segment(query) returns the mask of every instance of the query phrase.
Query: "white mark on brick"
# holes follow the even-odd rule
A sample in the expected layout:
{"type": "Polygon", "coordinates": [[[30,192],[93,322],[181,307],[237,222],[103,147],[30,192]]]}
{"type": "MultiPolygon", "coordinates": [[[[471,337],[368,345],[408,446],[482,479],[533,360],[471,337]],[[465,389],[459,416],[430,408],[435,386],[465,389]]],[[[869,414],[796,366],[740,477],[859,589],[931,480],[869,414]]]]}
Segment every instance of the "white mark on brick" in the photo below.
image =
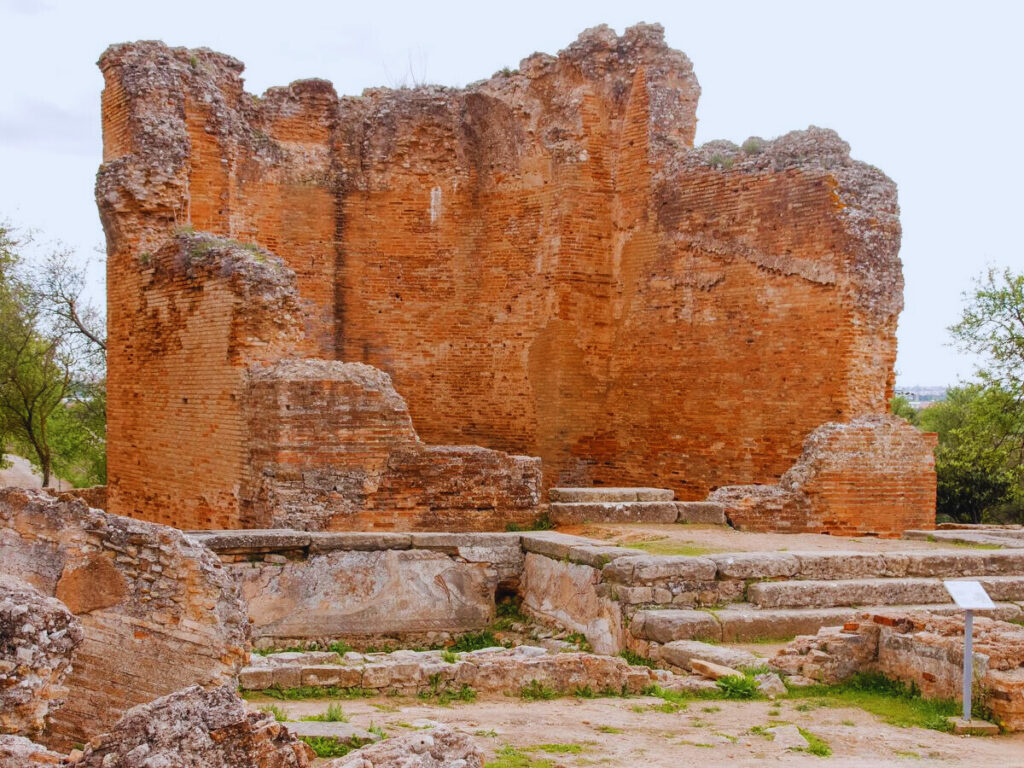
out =
{"type": "Polygon", "coordinates": [[[442,191],[440,186],[436,186],[431,190],[430,197],[430,218],[432,224],[437,222],[441,215],[442,207],[442,191]]]}

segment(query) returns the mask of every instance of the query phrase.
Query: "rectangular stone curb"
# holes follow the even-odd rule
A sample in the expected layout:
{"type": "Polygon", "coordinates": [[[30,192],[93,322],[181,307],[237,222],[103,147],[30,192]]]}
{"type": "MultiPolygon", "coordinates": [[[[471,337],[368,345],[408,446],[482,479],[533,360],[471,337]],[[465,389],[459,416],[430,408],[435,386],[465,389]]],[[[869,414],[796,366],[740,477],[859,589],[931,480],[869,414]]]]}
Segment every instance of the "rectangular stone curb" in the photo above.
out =
{"type": "Polygon", "coordinates": [[[553,503],[549,504],[549,516],[552,522],[561,525],[568,525],[588,523],[636,523],[640,522],[666,524],[677,522],[678,512],[675,502],[591,502],[553,503]]]}
{"type": "Polygon", "coordinates": [[[542,555],[559,560],[568,558],[570,550],[574,547],[585,546],[604,546],[602,542],[592,539],[549,531],[544,532],[528,533],[521,533],[521,545],[526,552],[542,555]]]}
{"type": "Polygon", "coordinates": [[[220,554],[229,554],[262,553],[306,548],[310,543],[311,537],[309,533],[287,529],[251,529],[232,531],[193,531],[186,534],[189,538],[202,544],[220,554]]]}
{"type": "Polygon", "coordinates": [[[722,640],[722,626],[710,612],[691,610],[668,609],[670,610],[642,610],[635,613],[629,623],[629,631],[634,637],[661,643],[668,643],[680,639],[722,640]]]}
{"type": "Polygon", "coordinates": [[[677,502],[674,503],[677,511],[676,522],[681,523],[723,525],[727,523],[724,507],[718,503],[710,502],[677,502]]]}
{"type": "Polygon", "coordinates": [[[625,550],[627,555],[619,558],[604,568],[601,575],[602,581],[635,586],[671,581],[715,581],[717,565],[709,558],[677,555],[655,555],[637,554],[635,550],[625,550]]]}
{"type": "Polygon", "coordinates": [[[719,578],[744,579],[753,579],[787,577],[792,577],[798,572],[800,565],[798,558],[790,554],[780,553],[743,552],[737,553],[712,554],[704,556],[716,564],[719,578]]]}
{"type": "Polygon", "coordinates": [[[310,541],[309,550],[311,554],[316,554],[333,551],[370,551],[396,549],[408,549],[412,547],[412,538],[410,534],[398,533],[363,533],[341,532],[316,532],[310,534],[310,541]]]}
{"type": "Polygon", "coordinates": [[[567,557],[570,562],[589,566],[599,570],[616,560],[621,558],[634,556],[636,551],[612,546],[596,545],[586,545],[570,547],[567,557]]]}
{"type": "Polygon", "coordinates": [[[410,534],[412,548],[419,549],[441,550],[455,555],[460,547],[520,547],[522,534],[511,532],[479,533],[416,532],[410,534]]]}
{"type": "Polygon", "coordinates": [[[549,489],[549,500],[554,503],[601,502],[663,502],[672,501],[675,496],[674,491],[667,489],[640,487],[635,488],[617,487],[562,487],[549,489]]]}
{"type": "Polygon", "coordinates": [[[833,581],[806,580],[763,582],[748,585],[746,594],[749,602],[762,608],[823,608],[858,605],[902,605],[918,603],[950,603],[951,599],[940,579],[901,578],[897,579],[857,579],[833,581]]]}

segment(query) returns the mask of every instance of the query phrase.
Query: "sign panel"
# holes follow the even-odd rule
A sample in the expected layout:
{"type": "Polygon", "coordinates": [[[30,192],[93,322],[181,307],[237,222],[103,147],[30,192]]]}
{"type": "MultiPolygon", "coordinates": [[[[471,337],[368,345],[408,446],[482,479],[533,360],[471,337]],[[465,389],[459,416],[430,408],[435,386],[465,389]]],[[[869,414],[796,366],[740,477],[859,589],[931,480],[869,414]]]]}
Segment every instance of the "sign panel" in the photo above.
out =
{"type": "Polygon", "coordinates": [[[963,609],[972,610],[994,609],[996,606],[978,581],[943,581],[944,585],[956,604],[963,609]]]}

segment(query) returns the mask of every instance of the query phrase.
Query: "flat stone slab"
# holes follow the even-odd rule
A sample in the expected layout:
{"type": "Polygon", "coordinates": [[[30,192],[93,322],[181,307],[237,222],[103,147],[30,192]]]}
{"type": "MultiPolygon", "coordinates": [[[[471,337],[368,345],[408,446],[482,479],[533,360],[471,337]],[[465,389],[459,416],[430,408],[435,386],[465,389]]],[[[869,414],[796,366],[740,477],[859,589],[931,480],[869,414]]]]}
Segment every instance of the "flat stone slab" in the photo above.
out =
{"type": "Polygon", "coordinates": [[[773,746],[782,750],[801,750],[808,748],[808,743],[806,739],[800,732],[796,725],[788,724],[765,729],[763,733],[771,734],[773,746]]]}
{"type": "Polygon", "coordinates": [[[742,676],[741,672],[730,667],[699,659],[691,659],[691,668],[693,672],[702,676],[716,681],[724,677],[737,677],[742,676]]]}
{"type": "Polygon", "coordinates": [[[334,738],[341,742],[346,742],[356,739],[361,741],[372,742],[380,741],[381,737],[379,735],[345,722],[303,721],[289,721],[282,723],[294,736],[320,737],[334,738]]]}
{"type": "Polygon", "coordinates": [[[193,531],[186,534],[191,539],[195,540],[216,552],[225,554],[246,553],[258,553],[307,548],[312,538],[309,533],[287,529],[251,529],[233,531],[193,531]]]}
{"type": "Polygon", "coordinates": [[[800,561],[795,556],[784,553],[758,552],[713,554],[705,556],[716,564],[718,578],[749,579],[791,577],[797,573],[800,567],[800,561]]]}
{"type": "Polygon", "coordinates": [[[766,661],[744,650],[692,640],[677,640],[663,645],[652,651],[652,657],[682,669],[692,669],[691,663],[696,660],[708,662],[738,669],[759,667],[766,661]]]}
{"type": "Polygon", "coordinates": [[[602,546],[603,542],[593,539],[551,531],[521,533],[521,545],[525,551],[559,560],[568,558],[570,551],[573,547],[602,546]]]}
{"type": "Polygon", "coordinates": [[[561,487],[549,489],[549,500],[553,503],[604,502],[643,502],[672,501],[675,496],[674,491],[667,489],[640,487],[561,487]]]}
{"type": "Polygon", "coordinates": [[[681,523],[723,525],[727,523],[724,507],[716,502],[682,502],[676,501],[675,506],[678,512],[676,522],[681,523]]]}
{"type": "Polygon", "coordinates": [[[717,566],[710,558],[679,555],[656,555],[636,554],[636,550],[627,550],[630,555],[617,558],[602,570],[602,581],[635,586],[665,582],[711,582],[716,578],[717,566]]]}
{"type": "Polygon", "coordinates": [[[309,534],[310,540],[309,550],[311,554],[342,550],[353,551],[366,551],[396,549],[408,549],[412,547],[412,538],[410,534],[404,533],[326,532],[315,532],[309,534]]]}
{"type": "MultiPolygon", "coordinates": [[[[754,583],[748,586],[746,596],[751,603],[763,608],[819,608],[861,605],[949,604],[951,600],[941,578],[898,578],[830,580],[798,580],[754,583]]],[[[976,578],[994,600],[1013,601],[1024,600],[1024,576],[986,576],[976,578]]]]}
{"type": "Polygon", "coordinates": [[[554,502],[549,505],[549,517],[556,525],[572,525],[588,523],[651,523],[664,524],[677,522],[679,512],[676,503],[670,502],[626,501],[628,502],[554,502]]]}
{"type": "Polygon", "coordinates": [[[954,734],[961,735],[969,735],[992,736],[999,735],[1000,731],[998,725],[981,719],[973,718],[969,721],[962,720],[959,716],[946,718],[952,728],[954,734]]]}
{"type": "Polygon", "coordinates": [[[693,610],[674,609],[637,611],[632,617],[628,627],[631,634],[635,637],[662,643],[669,643],[676,640],[691,639],[722,640],[722,626],[710,612],[693,610]]]}

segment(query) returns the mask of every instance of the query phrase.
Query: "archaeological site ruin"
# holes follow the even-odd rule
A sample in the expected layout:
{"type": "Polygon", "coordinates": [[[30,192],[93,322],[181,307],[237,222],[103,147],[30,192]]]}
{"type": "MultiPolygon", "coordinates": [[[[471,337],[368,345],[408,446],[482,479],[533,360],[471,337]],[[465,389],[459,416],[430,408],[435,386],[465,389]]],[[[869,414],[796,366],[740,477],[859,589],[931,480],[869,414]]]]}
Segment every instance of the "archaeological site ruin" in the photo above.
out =
{"type": "Polygon", "coordinates": [[[499,530],[534,519],[552,486],[652,486],[671,489],[680,501],[702,501],[713,491],[734,524],[747,529],[889,535],[932,525],[934,506],[933,440],[888,415],[902,293],[896,188],[881,171],[850,158],[848,146],[831,131],[813,128],[769,141],[693,146],[699,85],[686,56],[665,46],[661,27],[639,25],[618,37],[608,28],[591,29],[557,56],[539,54],[468,88],[369,89],[360,97],[339,97],[325,80],[300,81],[256,97],[243,91],[242,63],[222,54],[142,43],[113,46],[102,56],[104,159],[96,194],[109,244],[109,511],[186,528],[290,527],[312,530],[499,530]]]}
{"type": "MultiPolygon", "coordinates": [[[[302,80],[255,96],[243,90],[243,63],[222,53],[142,42],[113,45],[101,56],[103,156],[95,191],[108,246],[108,486],[61,493],[0,488],[0,768],[53,765],[105,768],[231,767],[458,768],[553,766],[518,755],[586,753],[611,733],[626,746],[601,745],[608,764],[685,765],[697,746],[738,761],[756,739],[758,760],[821,752],[823,734],[847,754],[889,760],[904,749],[880,719],[859,742],[821,706],[809,735],[794,700],[881,675],[907,700],[956,698],[965,624],[942,582],[976,580],[996,604],[978,616],[976,703],[1004,731],[1024,730],[1024,533],[1014,526],[935,526],[934,438],[888,412],[903,286],[896,185],[829,130],[813,127],[769,140],[694,145],[700,87],[687,56],[666,46],[660,25],[639,24],[618,35],[607,27],[589,29],[557,55],[538,54],[469,87],[377,88],[342,97],[324,80],[302,80]],[[687,701],[745,698],[741,722],[709,733],[687,701]],[[572,744],[537,744],[539,723],[572,744]]],[[[962,748],[936,729],[934,755],[958,761],[962,748]]]]}

